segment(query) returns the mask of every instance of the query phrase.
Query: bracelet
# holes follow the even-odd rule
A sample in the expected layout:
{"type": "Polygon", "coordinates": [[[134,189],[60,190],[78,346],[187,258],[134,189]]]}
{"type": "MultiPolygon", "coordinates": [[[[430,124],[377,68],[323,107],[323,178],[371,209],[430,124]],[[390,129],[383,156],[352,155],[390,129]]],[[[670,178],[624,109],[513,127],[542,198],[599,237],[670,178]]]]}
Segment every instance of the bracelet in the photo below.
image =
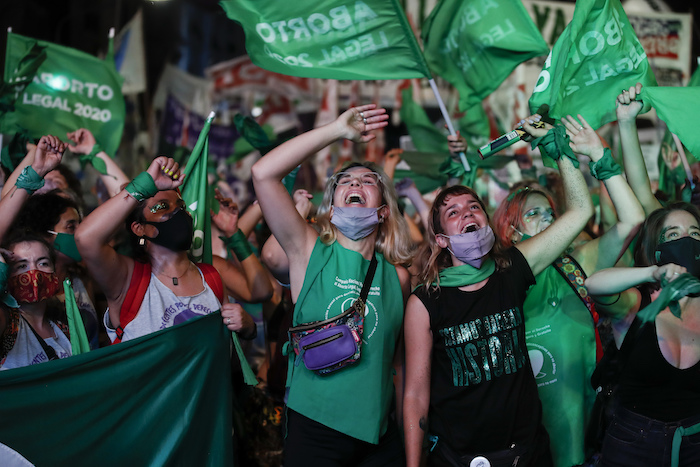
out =
{"type": "Polygon", "coordinates": [[[25,189],[30,195],[40,188],[44,186],[45,182],[43,177],[39,176],[37,172],[30,166],[26,166],[22,171],[18,177],[15,184],[18,188],[25,189]]]}
{"type": "Polygon", "coordinates": [[[242,261],[254,253],[253,252],[247,239],[241,230],[239,229],[230,237],[219,236],[219,238],[224,242],[225,246],[231,250],[239,261],[242,261]]]}
{"type": "Polygon", "coordinates": [[[144,171],[135,177],[125,188],[128,194],[132,196],[136,201],[140,202],[155,195],[159,191],[152,177],[148,172],[144,171]]]}
{"type": "Polygon", "coordinates": [[[551,168],[556,168],[556,161],[563,156],[568,157],[577,169],[579,165],[578,159],[569,146],[570,137],[566,134],[565,126],[558,125],[549,130],[546,135],[534,139],[531,144],[531,148],[539,147],[544,165],[551,168]]]}
{"type": "Polygon", "coordinates": [[[610,306],[616,303],[620,300],[621,296],[621,293],[618,293],[616,299],[610,303],[604,303],[602,302],[598,299],[597,298],[593,300],[597,303],[595,304],[599,304],[603,306],[610,306]]]}
{"type": "Polygon", "coordinates": [[[611,150],[609,148],[605,148],[603,157],[597,161],[590,164],[589,167],[591,175],[598,180],[604,181],[614,176],[622,174],[622,169],[612,156],[611,150]]]}
{"type": "Polygon", "coordinates": [[[105,162],[101,159],[96,156],[101,152],[103,152],[103,148],[96,142],[93,147],[92,151],[88,154],[83,154],[79,155],[79,160],[83,169],[89,162],[101,175],[108,175],[107,168],[105,162]]]}
{"type": "Polygon", "coordinates": [[[18,308],[19,305],[14,297],[8,292],[7,287],[9,267],[6,263],[0,261],[0,301],[6,305],[11,308],[18,308]]]}

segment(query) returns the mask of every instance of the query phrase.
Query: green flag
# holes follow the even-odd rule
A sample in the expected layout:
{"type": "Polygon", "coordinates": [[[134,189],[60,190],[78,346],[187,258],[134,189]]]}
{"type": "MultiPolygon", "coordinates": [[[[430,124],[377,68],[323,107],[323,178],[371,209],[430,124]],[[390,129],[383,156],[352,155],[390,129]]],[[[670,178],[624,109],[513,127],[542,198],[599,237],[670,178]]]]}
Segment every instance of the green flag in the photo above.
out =
{"type": "Polygon", "coordinates": [[[65,303],[67,318],[70,334],[70,338],[72,355],[77,355],[89,352],[90,348],[89,343],[82,318],[75,298],[75,294],[70,279],[66,278],[63,283],[64,289],[65,303]]]}
{"type": "Polygon", "coordinates": [[[47,134],[54,134],[64,139],[66,134],[80,128],[88,128],[107,153],[114,156],[119,146],[125,120],[125,106],[121,91],[122,78],[116,71],[111,53],[103,60],[74,49],[26,37],[9,32],[4,73],[6,82],[14,76],[24,57],[38,45],[45,48],[46,57],[36,71],[31,81],[16,99],[14,112],[5,115],[16,129],[26,129],[30,137],[37,138],[47,134]]]}
{"type": "Polygon", "coordinates": [[[640,82],[645,86],[656,86],[656,80],[650,67],[645,53],[623,9],[618,0],[577,0],[572,20],[559,37],[545,63],[529,102],[530,108],[533,113],[543,104],[549,105],[551,118],[559,119],[567,115],[582,114],[591,126],[595,129],[616,119],[615,108],[616,98],[620,91],[640,82]]]}
{"type": "Polygon", "coordinates": [[[660,119],[666,123],[669,131],[677,136],[692,154],[700,154],[700,137],[696,123],[700,114],[700,87],[694,86],[692,87],[643,87],[640,97],[645,103],[654,107],[660,119]]]}
{"type": "MultiPolygon", "coordinates": [[[[14,112],[15,108],[14,105],[17,98],[22,91],[30,84],[38,69],[46,58],[46,48],[35,43],[19,60],[15,68],[4,79],[0,86],[0,117],[4,116],[7,112],[14,112]]],[[[13,131],[12,122],[7,121],[11,119],[2,119],[1,123],[9,126],[7,127],[0,126],[0,132],[8,133],[13,131]]]]}
{"type": "Polygon", "coordinates": [[[0,442],[15,450],[37,466],[174,466],[230,466],[233,462],[231,435],[232,395],[230,373],[230,334],[222,324],[220,313],[214,313],[140,338],[72,357],[0,372],[0,442]]]}
{"type": "Polygon", "coordinates": [[[188,210],[194,219],[194,227],[193,240],[190,252],[192,259],[196,262],[204,262],[212,265],[211,221],[207,171],[208,153],[208,135],[211,124],[215,116],[213,111],[206,120],[195,145],[189,157],[184,171],[185,179],[180,189],[188,210]]]}
{"type": "Polygon", "coordinates": [[[284,2],[277,0],[224,0],[220,3],[229,18],[241,23],[246,35],[246,49],[253,63],[265,69],[290,76],[352,80],[394,79],[432,77],[404,13],[397,0],[339,0],[297,1],[284,2]]]}
{"type": "Polygon", "coordinates": [[[473,107],[498,88],[518,64],[536,56],[547,55],[549,48],[520,0],[442,0],[435,7],[422,26],[425,57],[431,69],[455,86],[460,95],[459,108],[463,110],[473,107]]]}
{"type": "Polygon", "coordinates": [[[402,162],[395,168],[394,179],[396,183],[405,178],[410,178],[414,183],[419,191],[423,194],[430,192],[446,184],[448,180],[448,176],[440,170],[441,166],[446,160],[445,154],[441,154],[410,151],[404,151],[401,155],[402,162]]]}

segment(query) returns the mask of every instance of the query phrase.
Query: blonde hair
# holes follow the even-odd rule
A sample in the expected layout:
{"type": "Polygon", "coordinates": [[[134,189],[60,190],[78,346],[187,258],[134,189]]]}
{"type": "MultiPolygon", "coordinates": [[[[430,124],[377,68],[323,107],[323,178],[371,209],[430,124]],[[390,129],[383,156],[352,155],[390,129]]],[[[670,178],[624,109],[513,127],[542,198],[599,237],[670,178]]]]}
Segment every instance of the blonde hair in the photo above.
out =
{"type": "MultiPolygon", "coordinates": [[[[384,172],[375,164],[371,162],[359,163],[355,162],[344,165],[337,173],[356,167],[362,167],[378,173],[380,177],[379,185],[382,196],[382,204],[386,205],[389,210],[389,215],[378,226],[375,249],[382,254],[391,264],[407,266],[411,263],[414,248],[406,221],[398,208],[397,195],[393,183],[384,172]]],[[[330,221],[330,212],[336,187],[335,177],[331,177],[326,184],[321,204],[317,211],[316,221],[319,228],[320,239],[324,244],[329,245],[336,241],[336,228],[330,221]]]]}

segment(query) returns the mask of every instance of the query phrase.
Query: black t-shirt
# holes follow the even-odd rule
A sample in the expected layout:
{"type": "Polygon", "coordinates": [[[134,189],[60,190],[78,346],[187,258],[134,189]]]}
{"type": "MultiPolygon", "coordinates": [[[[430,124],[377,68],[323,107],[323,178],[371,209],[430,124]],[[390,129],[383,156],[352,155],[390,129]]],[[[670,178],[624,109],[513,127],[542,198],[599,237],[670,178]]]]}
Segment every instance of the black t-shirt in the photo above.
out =
{"type": "Polygon", "coordinates": [[[495,451],[508,448],[512,443],[528,444],[533,440],[541,422],[541,406],[526,347],[523,314],[522,310],[527,290],[535,281],[532,271],[521,253],[515,247],[507,251],[512,260],[512,266],[492,275],[486,285],[476,291],[466,292],[454,287],[441,287],[439,291],[428,294],[425,288],[418,289],[415,293],[428,309],[433,336],[429,422],[429,431],[462,453],[495,451]]]}

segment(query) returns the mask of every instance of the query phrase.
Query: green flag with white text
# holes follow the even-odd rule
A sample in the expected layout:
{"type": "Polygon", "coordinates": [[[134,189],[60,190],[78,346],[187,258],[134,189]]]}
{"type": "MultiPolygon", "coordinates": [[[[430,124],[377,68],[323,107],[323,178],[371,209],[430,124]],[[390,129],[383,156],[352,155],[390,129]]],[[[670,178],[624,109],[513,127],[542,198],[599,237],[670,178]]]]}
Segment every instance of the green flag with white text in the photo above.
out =
{"type": "MultiPolygon", "coordinates": [[[[36,466],[68,467],[79,466],[119,467],[124,466],[204,466],[216,467],[233,465],[232,432],[232,394],[230,372],[230,333],[222,324],[221,314],[217,312],[136,339],[67,358],[0,372],[0,442],[23,456],[36,466]]],[[[0,465],[8,465],[3,452],[0,456],[0,465]]]]}
{"type": "Polygon", "coordinates": [[[246,49],[253,63],[267,70],[291,76],[348,80],[394,79],[432,77],[411,28],[397,0],[322,0],[312,1],[246,0],[224,0],[220,3],[229,18],[241,24],[246,34],[246,49]]]}
{"type": "Polygon", "coordinates": [[[5,81],[9,81],[15,74],[22,59],[37,46],[44,47],[46,57],[35,72],[31,82],[19,94],[14,104],[14,111],[3,115],[3,131],[7,131],[9,125],[16,131],[26,130],[31,138],[37,138],[51,133],[62,139],[66,139],[66,133],[82,128],[89,129],[106,152],[113,156],[119,147],[125,119],[125,105],[121,92],[122,78],[115,69],[111,53],[103,60],[75,49],[8,32],[6,58],[4,72],[5,81]]]}
{"type": "Polygon", "coordinates": [[[541,34],[520,0],[440,0],[422,26],[425,57],[432,71],[449,81],[460,93],[459,109],[464,110],[479,104],[500,85],[519,64],[531,58],[548,54],[549,49],[541,34]]]}
{"type": "Polygon", "coordinates": [[[180,188],[184,200],[188,210],[194,219],[194,228],[193,239],[190,254],[195,262],[201,262],[212,264],[210,197],[211,192],[208,188],[207,164],[208,160],[208,135],[211,124],[215,116],[213,111],[206,120],[188,160],[184,170],[185,180],[180,188]]]}
{"type": "Polygon", "coordinates": [[[656,86],[656,80],[650,67],[645,53],[621,5],[619,0],[577,0],[572,20],[559,37],[545,63],[529,101],[530,108],[533,113],[543,104],[549,105],[549,115],[556,120],[564,116],[581,114],[594,129],[616,119],[615,108],[616,98],[620,91],[640,82],[645,86],[656,86]]]}

